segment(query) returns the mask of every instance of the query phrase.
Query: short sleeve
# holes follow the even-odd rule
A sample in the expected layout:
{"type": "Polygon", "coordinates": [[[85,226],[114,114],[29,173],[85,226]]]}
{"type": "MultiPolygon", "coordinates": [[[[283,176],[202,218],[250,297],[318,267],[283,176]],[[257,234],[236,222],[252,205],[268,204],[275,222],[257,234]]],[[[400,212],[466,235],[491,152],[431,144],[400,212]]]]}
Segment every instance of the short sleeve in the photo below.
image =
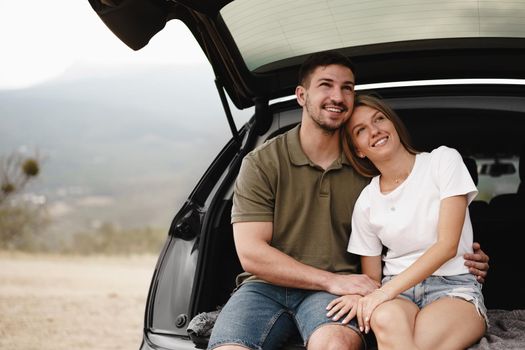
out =
{"type": "Polygon", "coordinates": [[[377,256],[381,255],[383,246],[378,236],[378,232],[373,226],[370,221],[370,198],[369,194],[370,186],[369,184],[361,193],[355,204],[352,216],[352,229],[347,250],[351,253],[366,256],[377,256]]]}
{"type": "Polygon", "coordinates": [[[434,178],[436,181],[440,194],[440,200],[449,197],[459,195],[467,195],[469,205],[476,196],[478,191],[466,166],[461,156],[457,150],[444,146],[442,146],[432,151],[432,163],[434,178]]]}
{"type": "Polygon", "coordinates": [[[257,161],[251,153],[244,158],[237,178],[235,182],[231,222],[263,222],[273,221],[274,206],[275,200],[275,193],[268,175],[257,165],[257,161]]]}

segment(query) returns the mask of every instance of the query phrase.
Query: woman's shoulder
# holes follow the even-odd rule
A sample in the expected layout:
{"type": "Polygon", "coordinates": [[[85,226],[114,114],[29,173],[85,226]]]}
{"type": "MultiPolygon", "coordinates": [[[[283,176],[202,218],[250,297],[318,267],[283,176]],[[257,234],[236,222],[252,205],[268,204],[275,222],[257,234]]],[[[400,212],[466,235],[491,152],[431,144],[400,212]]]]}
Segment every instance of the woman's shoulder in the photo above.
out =
{"type": "Polygon", "coordinates": [[[366,192],[369,197],[371,193],[372,193],[380,191],[380,175],[379,175],[372,177],[368,185],[364,188],[363,192],[367,191],[366,192]]]}
{"type": "Polygon", "coordinates": [[[463,159],[459,152],[455,149],[447,146],[440,146],[430,152],[428,159],[428,163],[430,167],[434,171],[436,176],[440,176],[442,171],[444,171],[447,169],[452,169],[456,168],[459,164],[463,164],[463,159]]]}
{"type": "Polygon", "coordinates": [[[456,159],[461,158],[461,156],[459,152],[454,148],[453,148],[447,146],[443,145],[436,148],[430,152],[430,157],[433,159],[442,159],[444,158],[449,159],[456,159]]]}

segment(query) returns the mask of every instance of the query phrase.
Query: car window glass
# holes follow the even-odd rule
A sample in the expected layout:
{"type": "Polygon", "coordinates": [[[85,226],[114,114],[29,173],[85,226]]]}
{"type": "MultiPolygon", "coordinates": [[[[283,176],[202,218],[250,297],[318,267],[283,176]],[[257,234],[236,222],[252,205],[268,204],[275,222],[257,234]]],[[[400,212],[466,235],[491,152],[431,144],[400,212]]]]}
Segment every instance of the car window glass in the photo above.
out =
{"type": "Polygon", "coordinates": [[[268,63],[317,51],[389,42],[449,38],[507,37],[525,37],[525,27],[522,19],[525,15],[522,2],[505,0],[493,1],[475,1],[467,0],[445,1],[410,1],[400,0],[380,1],[347,0],[331,1],[301,1],[299,6],[297,1],[287,0],[276,1],[238,0],[227,5],[219,12],[231,33],[249,69],[254,70],[268,63]]]}
{"type": "Polygon", "coordinates": [[[519,160],[520,159],[516,156],[500,159],[490,158],[480,158],[476,159],[478,172],[478,186],[479,193],[476,199],[489,202],[494,197],[500,194],[511,193],[516,193],[520,182],[518,170],[519,160]]]}

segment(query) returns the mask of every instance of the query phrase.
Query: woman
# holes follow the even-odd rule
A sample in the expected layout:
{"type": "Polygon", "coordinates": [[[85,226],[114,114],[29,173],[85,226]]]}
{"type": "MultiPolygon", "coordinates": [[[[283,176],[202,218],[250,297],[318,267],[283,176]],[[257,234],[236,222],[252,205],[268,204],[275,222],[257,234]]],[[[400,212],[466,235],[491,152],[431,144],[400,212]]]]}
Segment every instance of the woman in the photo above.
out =
{"type": "MultiPolygon", "coordinates": [[[[356,170],[365,176],[373,177],[370,184],[363,190],[355,206],[352,218],[352,232],[348,248],[349,252],[361,255],[362,271],[378,281],[384,275],[381,288],[360,299],[357,305],[357,317],[361,330],[367,333],[371,327],[375,334],[380,349],[463,349],[478,341],[484,334],[486,327],[486,311],[480,285],[464,264],[463,254],[471,252],[473,236],[467,206],[478,192],[457,150],[442,146],[429,153],[418,153],[409,145],[407,132],[399,118],[384,102],[371,96],[357,96],[353,113],[345,129],[345,152],[356,170]],[[381,257],[383,249],[387,252],[381,257]]],[[[348,314],[353,305],[350,297],[344,296],[335,300],[328,306],[329,314],[348,314]]]]}

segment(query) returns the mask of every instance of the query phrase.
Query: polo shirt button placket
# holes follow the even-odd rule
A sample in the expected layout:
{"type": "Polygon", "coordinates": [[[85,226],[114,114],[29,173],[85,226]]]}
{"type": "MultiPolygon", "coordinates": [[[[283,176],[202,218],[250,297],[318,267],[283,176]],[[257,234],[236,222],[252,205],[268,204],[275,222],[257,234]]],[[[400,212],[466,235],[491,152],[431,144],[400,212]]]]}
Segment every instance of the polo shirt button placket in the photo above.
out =
{"type": "Polygon", "coordinates": [[[330,191],[330,182],[328,179],[327,172],[323,172],[323,173],[321,176],[319,186],[319,196],[322,197],[329,197],[330,191]]]}

